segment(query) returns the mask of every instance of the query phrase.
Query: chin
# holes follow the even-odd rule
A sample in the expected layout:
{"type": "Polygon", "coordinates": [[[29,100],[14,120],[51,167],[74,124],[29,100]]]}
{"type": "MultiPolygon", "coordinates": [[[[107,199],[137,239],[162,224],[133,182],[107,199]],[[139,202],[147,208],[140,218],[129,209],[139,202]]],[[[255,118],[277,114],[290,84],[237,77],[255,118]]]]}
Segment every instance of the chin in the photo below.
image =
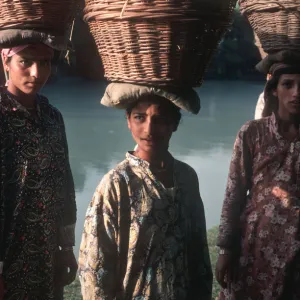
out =
{"type": "Polygon", "coordinates": [[[39,91],[41,89],[30,89],[26,88],[28,89],[21,90],[24,94],[29,96],[36,95],[39,91]]]}
{"type": "Polygon", "coordinates": [[[290,114],[296,116],[300,116],[300,108],[298,109],[294,109],[290,111],[290,114]]]}

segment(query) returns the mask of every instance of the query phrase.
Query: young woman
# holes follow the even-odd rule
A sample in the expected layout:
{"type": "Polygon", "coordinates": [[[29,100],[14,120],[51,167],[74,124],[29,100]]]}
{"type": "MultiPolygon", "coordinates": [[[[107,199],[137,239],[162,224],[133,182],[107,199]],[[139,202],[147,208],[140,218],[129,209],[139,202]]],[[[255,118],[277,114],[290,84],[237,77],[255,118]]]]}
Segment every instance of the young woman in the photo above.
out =
{"type": "Polygon", "coordinates": [[[74,227],[76,220],[76,209],[73,180],[69,164],[67,143],[62,115],[57,109],[50,105],[47,99],[38,93],[50,76],[53,50],[43,44],[22,46],[1,51],[5,69],[9,74],[8,86],[0,91],[0,164],[1,168],[0,179],[0,256],[2,277],[4,284],[4,299],[22,299],[34,300],[61,299],[62,295],[56,296],[56,288],[68,284],[74,280],[77,266],[72,247],[74,243],[74,227]]]}
{"type": "Polygon", "coordinates": [[[300,236],[299,232],[300,192],[300,64],[286,64],[281,62],[273,64],[270,71],[272,77],[268,82],[265,89],[265,97],[266,101],[262,119],[248,122],[241,129],[235,142],[222,214],[218,244],[221,249],[216,269],[216,276],[223,289],[220,299],[245,299],[250,300],[300,299],[300,236]]]}
{"type": "Polygon", "coordinates": [[[177,128],[181,118],[180,110],[168,100],[155,96],[146,96],[127,109],[127,121],[133,137],[138,146],[134,152],[127,152],[125,160],[104,176],[96,191],[87,211],[79,258],[79,272],[84,300],[101,299],[156,299],[167,300],[202,299],[211,300],[212,278],[206,233],[204,209],[200,196],[197,175],[191,167],[173,158],[168,151],[170,138],[177,128]]]}

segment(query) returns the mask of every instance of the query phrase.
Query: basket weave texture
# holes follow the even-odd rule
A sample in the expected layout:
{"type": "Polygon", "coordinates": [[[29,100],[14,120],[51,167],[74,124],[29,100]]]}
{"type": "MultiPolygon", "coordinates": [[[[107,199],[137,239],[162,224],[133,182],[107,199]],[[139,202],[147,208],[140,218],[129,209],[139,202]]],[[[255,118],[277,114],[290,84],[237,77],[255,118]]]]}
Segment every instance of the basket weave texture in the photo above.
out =
{"type": "Polygon", "coordinates": [[[300,51],[300,0],[240,0],[240,7],[241,11],[248,19],[259,39],[261,43],[263,50],[268,53],[271,53],[283,50],[293,50],[300,51]]]}
{"type": "Polygon", "coordinates": [[[150,85],[201,86],[204,73],[219,42],[225,31],[231,23],[232,15],[235,4],[235,0],[145,0],[127,0],[123,1],[115,0],[87,0],[84,12],[84,20],[88,22],[92,34],[94,38],[104,65],[105,75],[109,80],[150,85]]]}
{"type": "Polygon", "coordinates": [[[10,29],[14,28],[23,29],[38,29],[53,32],[63,33],[70,25],[74,17],[75,12],[78,6],[78,0],[0,0],[0,29],[10,29]]]}

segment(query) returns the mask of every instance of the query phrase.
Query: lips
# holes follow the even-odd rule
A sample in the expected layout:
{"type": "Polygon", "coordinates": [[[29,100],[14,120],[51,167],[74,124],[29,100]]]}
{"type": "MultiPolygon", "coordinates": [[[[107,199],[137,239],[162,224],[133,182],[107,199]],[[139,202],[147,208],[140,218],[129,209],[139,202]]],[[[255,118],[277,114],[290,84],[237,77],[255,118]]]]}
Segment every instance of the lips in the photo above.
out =
{"type": "Polygon", "coordinates": [[[147,144],[147,145],[151,145],[155,144],[155,141],[152,139],[141,139],[142,141],[143,142],[147,144]]]}
{"type": "Polygon", "coordinates": [[[38,86],[42,84],[39,82],[28,82],[25,84],[32,86],[38,86]]]}
{"type": "Polygon", "coordinates": [[[300,101],[292,101],[291,104],[295,106],[299,106],[300,105],[300,101]]]}

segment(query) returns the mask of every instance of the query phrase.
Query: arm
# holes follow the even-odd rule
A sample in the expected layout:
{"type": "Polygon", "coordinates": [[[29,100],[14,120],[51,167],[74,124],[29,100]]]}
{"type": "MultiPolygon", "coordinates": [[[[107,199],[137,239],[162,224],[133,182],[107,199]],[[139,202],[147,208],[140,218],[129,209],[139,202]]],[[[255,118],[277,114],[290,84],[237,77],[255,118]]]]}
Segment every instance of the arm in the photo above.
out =
{"type": "Polygon", "coordinates": [[[75,244],[75,234],[76,214],[76,210],[75,191],[73,178],[69,161],[69,155],[68,146],[65,128],[64,121],[61,115],[61,120],[62,128],[61,126],[62,134],[63,144],[65,151],[65,167],[66,165],[65,176],[64,206],[63,210],[62,223],[59,229],[59,245],[64,248],[72,248],[75,244]]]}
{"type": "Polygon", "coordinates": [[[120,191],[118,181],[113,179],[113,175],[106,175],[102,180],[95,192],[92,200],[88,208],[86,216],[80,249],[79,260],[79,275],[81,283],[82,294],[84,300],[115,300],[120,289],[121,285],[118,274],[119,242],[118,209],[118,205],[120,198],[120,191]]]}
{"type": "Polygon", "coordinates": [[[212,273],[207,240],[206,222],[205,215],[204,206],[200,195],[199,188],[199,184],[197,175],[194,170],[192,185],[191,188],[194,190],[192,210],[191,214],[192,222],[192,231],[189,248],[192,253],[189,254],[189,265],[191,280],[191,293],[190,299],[212,300],[212,285],[213,277],[212,273]]]}
{"type": "MultiPolygon", "coordinates": [[[[3,194],[2,185],[3,187],[3,182],[2,177],[3,179],[2,170],[3,159],[2,148],[3,134],[2,129],[3,131],[2,121],[3,117],[0,111],[0,277],[3,271],[4,249],[4,217],[5,219],[4,210],[4,204],[3,197],[2,192],[3,194]]],[[[0,294],[1,296],[1,292],[0,290],[0,294]]]]}
{"type": "Polygon", "coordinates": [[[219,229],[219,235],[217,245],[222,248],[230,250],[237,250],[240,242],[240,216],[246,204],[247,194],[251,186],[252,168],[252,158],[250,146],[251,144],[249,128],[249,124],[245,124],[239,132],[235,141],[228,179],[221,217],[221,221],[219,229]]]}

